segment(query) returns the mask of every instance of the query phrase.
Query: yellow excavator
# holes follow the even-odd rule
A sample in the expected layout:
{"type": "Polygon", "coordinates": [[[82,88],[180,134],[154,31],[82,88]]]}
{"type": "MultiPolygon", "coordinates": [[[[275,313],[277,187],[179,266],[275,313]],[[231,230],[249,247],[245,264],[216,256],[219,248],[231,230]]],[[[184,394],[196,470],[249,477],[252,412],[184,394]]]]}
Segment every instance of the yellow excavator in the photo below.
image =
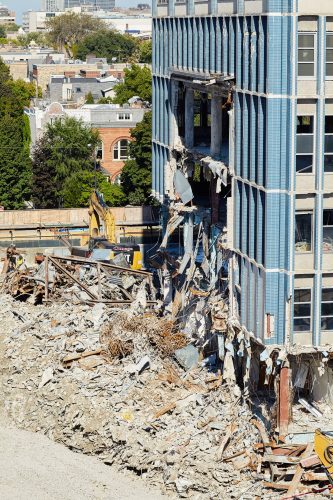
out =
{"type": "Polygon", "coordinates": [[[324,467],[329,480],[333,486],[333,436],[327,434],[323,432],[319,429],[315,430],[314,447],[315,451],[318,456],[324,467]]]}
{"type": "MultiPolygon", "coordinates": [[[[96,260],[105,260],[112,261],[117,255],[122,254],[132,269],[138,270],[142,268],[143,260],[139,245],[135,244],[118,244],[116,241],[116,227],[115,218],[111,210],[104,201],[103,194],[96,190],[91,195],[89,209],[89,248],[88,255],[96,254],[98,249],[105,250],[101,252],[102,257],[96,260]]],[[[79,248],[73,249],[72,252],[77,254],[79,248]]]]}

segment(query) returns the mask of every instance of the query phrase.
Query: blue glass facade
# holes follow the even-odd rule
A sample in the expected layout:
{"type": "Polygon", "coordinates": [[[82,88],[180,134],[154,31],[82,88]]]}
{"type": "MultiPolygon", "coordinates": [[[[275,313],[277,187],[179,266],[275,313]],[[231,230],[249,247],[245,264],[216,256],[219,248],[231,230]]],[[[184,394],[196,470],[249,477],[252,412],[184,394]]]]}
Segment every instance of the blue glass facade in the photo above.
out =
{"type": "Polygon", "coordinates": [[[173,71],[189,72],[213,78],[217,75],[233,81],[233,119],[229,130],[233,140],[233,159],[228,169],[232,179],[233,229],[231,292],[233,301],[239,300],[238,307],[231,307],[231,315],[238,316],[241,325],[268,344],[282,344],[294,341],[317,345],[323,342],[321,334],[321,299],[323,274],[328,284],[330,279],[330,267],[322,263],[322,214],[325,192],[329,193],[331,182],[323,173],[325,105],[327,90],[322,83],[325,79],[325,35],[327,31],[325,16],[312,16],[311,21],[315,27],[304,28],[304,33],[315,29],[317,42],[315,49],[316,73],[313,90],[306,91],[304,85],[310,85],[308,80],[299,85],[297,73],[299,16],[297,0],[271,0],[263,1],[240,0],[224,2],[161,3],[154,6],[153,33],[153,192],[159,200],[167,202],[167,183],[170,155],[175,133],[173,71]],[[296,140],[298,107],[308,105],[310,99],[316,110],[316,161],[313,189],[302,190],[302,181],[297,178],[295,164],[297,144],[296,140]],[[313,242],[311,264],[295,254],[295,214],[306,202],[308,196],[312,215],[313,242]],[[302,277],[309,282],[312,293],[310,327],[304,327],[304,341],[302,327],[294,337],[294,288],[302,288],[302,277]]]}

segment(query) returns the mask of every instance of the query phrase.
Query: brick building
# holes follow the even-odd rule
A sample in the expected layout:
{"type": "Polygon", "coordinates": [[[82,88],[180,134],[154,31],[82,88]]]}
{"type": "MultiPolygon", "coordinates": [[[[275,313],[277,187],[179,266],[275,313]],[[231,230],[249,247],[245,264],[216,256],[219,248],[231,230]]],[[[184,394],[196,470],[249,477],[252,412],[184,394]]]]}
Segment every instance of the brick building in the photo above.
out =
{"type": "Polygon", "coordinates": [[[58,118],[69,116],[79,119],[95,128],[99,131],[101,138],[101,143],[96,153],[98,159],[102,168],[109,178],[111,182],[116,182],[121,171],[125,161],[128,157],[128,146],[131,139],[131,129],[135,127],[138,122],[142,121],[144,114],[147,109],[130,106],[124,107],[117,105],[106,104],[100,105],[86,105],[77,109],[67,109],[59,103],[55,102],[45,109],[35,108],[27,109],[26,112],[29,115],[32,140],[32,148],[35,143],[42,135],[47,124],[58,118]]]}

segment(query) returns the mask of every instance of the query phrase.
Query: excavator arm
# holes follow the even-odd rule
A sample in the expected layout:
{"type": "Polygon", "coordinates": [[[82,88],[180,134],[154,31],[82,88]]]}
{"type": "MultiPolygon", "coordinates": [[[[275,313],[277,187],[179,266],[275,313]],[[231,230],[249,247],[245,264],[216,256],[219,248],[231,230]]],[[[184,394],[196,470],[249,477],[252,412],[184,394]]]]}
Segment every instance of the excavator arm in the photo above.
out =
{"type": "Polygon", "coordinates": [[[89,224],[89,230],[90,238],[97,238],[101,236],[105,237],[110,243],[116,243],[116,227],[114,215],[103,199],[103,195],[96,190],[92,194],[90,198],[89,215],[90,219],[89,224]],[[101,226],[103,227],[102,234],[101,233],[101,226]]]}

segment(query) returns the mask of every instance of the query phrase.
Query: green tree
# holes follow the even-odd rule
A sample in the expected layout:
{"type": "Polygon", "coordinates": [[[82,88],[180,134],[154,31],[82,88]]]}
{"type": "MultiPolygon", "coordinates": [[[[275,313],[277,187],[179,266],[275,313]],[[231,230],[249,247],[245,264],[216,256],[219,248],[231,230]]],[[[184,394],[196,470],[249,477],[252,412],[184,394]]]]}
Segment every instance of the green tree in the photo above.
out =
{"type": "Polygon", "coordinates": [[[86,171],[93,171],[94,167],[94,152],[99,141],[99,136],[98,131],[86,126],[83,122],[67,116],[64,120],[57,119],[53,124],[49,124],[46,131],[43,136],[36,144],[33,151],[33,161],[32,165],[33,173],[33,201],[36,208],[43,208],[51,206],[56,207],[63,205],[64,193],[64,186],[67,179],[74,174],[86,171]],[[45,197],[45,191],[49,193],[45,197]],[[45,170],[42,175],[43,168],[45,170]]]}
{"type": "Polygon", "coordinates": [[[32,195],[32,199],[33,203],[36,208],[57,208],[60,204],[60,199],[56,189],[55,188],[55,179],[57,174],[56,169],[56,163],[52,155],[52,145],[48,134],[44,134],[36,143],[33,150],[32,159],[33,182],[32,195]]]}
{"type": "Polygon", "coordinates": [[[0,205],[2,205],[7,209],[16,209],[23,208],[25,201],[29,199],[31,186],[31,162],[29,156],[29,126],[27,130],[27,121],[23,111],[24,104],[15,93],[12,86],[12,80],[10,76],[8,67],[0,59],[0,205]]]}
{"type": "Polygon", "coordinates": [[[46,23],[46,27],[49,31],[48,36],[50,43],[54,45],[60,50],[65,49],[69,57],[76,56],[78,44],[89,34],[105,29],[105,24],[102,20],[93,17],[87,14],[69,12],[64,14],[50,18],[46,23]]]}
{"type": "Polygon", "coordinates": [[[114,101],[115,103],[124,104],[133,96],[139,96],[144,101],[151,103],[152,99],[152,74],[150,68],[146,66],[142,67],[134,64],[130,69],[126,68],[124,71],[125,75],[124,82],[117,84],[114,88],[115,96],[114,101]]]}
{"type": "MultiPolygon", "coordinates": [[[[31,82],[26,82],[22,79],[18,79],[11,82],[11,87],[13,91],[17,97],[24,106],[29,106],[31,99],[36,97],[36,87],[35,83],[31,82]]],[[[40,99],[42,96],[42,91],[41,87],[38,87],[37,95],[40,99]]]]}
{"type": "Polygon", "coordinates": [[[131,136],[133,139],[129,147],[129,153],[130,159],[126,161],[121,174],[121,184],[124,191],[128,198],[129,203],[136,205],[142,205],[146,203],[150,203],[151,183],[152,145],[151,146],[152,136],[152,112],[147,112],[144,116],[143,120],[132,129],[131,136]]]}
{"type": "Polygon", "coordinates": [[[92,192],[96,186],[99,191],[103,193],[105,202],[110,206],[120,206],[126,204],[126,197],[121,187],[117,185],[109,183],[101,172],[84,171],[84,172],[75,173],[65,180],[63,191],[64,207],[68,208],[75,207],[87,207],[89,204],[89,199],[92,192]]]}
{"type": "Polygon", "coordinates": [[[88,104],[94,104],[94,98],[92,93],[90,90],[90,93],[89,91],[87,95],[86,93],[85,99],[85,103],[88,104]]]}
{"type": "Polygon", "coordinates": [[[7,33],[10,32],[15,33],[13,32],[17,32],[20,28],[20,26],[14,23],[9,23],[11,24],[6,24],[5,27],[7,33]]]}
{"type": "Polygon", "coordinates": [[[7,37],[7,33],[4,25],[0,25],[0,38],[6,39],[7,37]]]}
{"type": "Polygon", "coordinates": [[[140,63],[144,63],[151,64],[152,62],[152,41],[150,40],[142,40],[139,46],[139,54],[138,58],[140,63]]]}
{"type": "Polygon", "coordinates": [[[26,34],[17,36],[17,42],[20,46],[27,47],[30,45],[33,40],[37,45],[43,46],[45,46],[48,44],[46,34],[44,33],[35,32],[31,32],[26,34]]]}
{"type": "Polygon", "coordinates": [[[86,57],[90,54],[94,54],[94,56],[99,57],[107,58],[108,62],[112,62],[113,58],[116,58],[118,62],[127,62],[134,53],[137,45],[135,39],[128,35],[124,35],[114,30],[106,30],[105,28],[102,30],[91,34],[87,36],[78,44],[76,53],[78,58],[82,60],[86,60],[86,57]]]}
{"type": "Polygon", "coordinates": [[[103,97],[98,100],[98,104],[109,104],[113,103],[113,99],[110,97],[103,97]]]}

